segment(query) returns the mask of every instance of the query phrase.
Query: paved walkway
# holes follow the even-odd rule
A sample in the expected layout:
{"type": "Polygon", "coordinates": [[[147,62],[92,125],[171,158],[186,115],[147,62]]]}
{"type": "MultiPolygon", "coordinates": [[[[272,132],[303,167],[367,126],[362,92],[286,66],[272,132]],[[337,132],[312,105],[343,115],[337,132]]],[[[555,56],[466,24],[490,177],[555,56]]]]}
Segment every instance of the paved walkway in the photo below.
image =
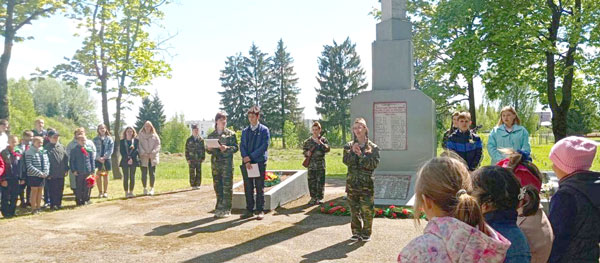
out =
{"type": "MultiPolygon", "coordinates": [[[[0,220],[0,258],[2,262],[394,262],[398,253],[411,239],[420,234],[412,220],[375,219],[373,229],[374,233],[370,242],[350,242],[350,217],[325,215],[317,211],[318,207],[304,205],[309,201],[306,196],[268,213],[264,220],[240,220],[238,214],[226,219],[214,219],[211,213],[214,207],[215,197],[211,186],[202,186],[200,190],[179,192],[154,196],[105,202],[74,209],[4,220],[0,220]]],[[[341,198],[344,190],[343,180],[330,180],[326,186],[326,200],[341,198]]]]}

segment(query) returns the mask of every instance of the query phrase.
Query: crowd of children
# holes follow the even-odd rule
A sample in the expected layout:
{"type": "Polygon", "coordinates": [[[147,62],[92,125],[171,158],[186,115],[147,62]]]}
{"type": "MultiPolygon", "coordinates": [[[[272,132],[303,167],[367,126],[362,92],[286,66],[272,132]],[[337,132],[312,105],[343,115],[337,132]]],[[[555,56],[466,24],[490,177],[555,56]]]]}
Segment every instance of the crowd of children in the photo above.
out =
{"type": "MultiPolygon", "coordinates": [[[[82,205],[89,204],[93,186],[97,184],[98,198],[108,198],[108,175],[112,168],[111,156],[114,148],[114,140],[104,124],[97,126],[97,136],[91,140],[87,139],[85,128],[77,128],[74,132],[73,140],[64,147],[59,141],[60,134],[54,128],[45,129],[43,119],[37,119],[33,130],[25,130],[20,139],[15,135],[8,135],[9,122],[5,120],[0,120],[0,183],[1,214],[6,218],[14,217],[18,200],[21,208],[31,207],[31,214],[37,214],[43,208],[57,210],[62,208],[63,193],[65,185],[65,177],[69,176],[69,184],[74,194],[76,205],[82,205]]],[[[127,197],[132,197],[136,168],[141,165],[143,174],[144,194],[154,195],[155,168],[158,163],[158,153],[160,149],[160,140],[151,123],[147,121],[140,132],[141,143],[133,127],[127,127],[123,133],[120,145],[121,158],[120,164],[124,175],[123,184],[127,197]],[[150,177],[150,189],[146,188],[146,176],[149,171],[150,177]]]]}

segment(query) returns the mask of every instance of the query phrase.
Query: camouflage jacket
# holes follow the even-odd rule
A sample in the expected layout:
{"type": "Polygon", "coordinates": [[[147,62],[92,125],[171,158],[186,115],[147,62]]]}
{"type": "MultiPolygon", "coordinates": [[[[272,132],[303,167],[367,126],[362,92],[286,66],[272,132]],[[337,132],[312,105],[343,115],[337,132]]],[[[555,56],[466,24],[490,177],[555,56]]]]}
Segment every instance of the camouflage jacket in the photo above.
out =
{"type": "Polygon", "coordinates": [[[308,139],[304,141],[303,146],[303,151],[305,158],[314,147],[314,150],[310,158],[310,161],[308,169],[311,170],[326,170],[325,154],[330,151],[329,143],[325,137],[321,137],[322,144],[320,145],[311,138],[313,137],[309,137],[308,139]]]}
{"type": "Polygon", "coordinates": [[[218,139],[221,145],[229,146],[229,148],[222,153],[219,148],[207,148],[205,151],[212,155],[211,159],[212,163],[227,161],[232,161],[234,152],[235,154],[239,149],[235,132],[234,132],[226,128],[220,136],[216,130],[211,133],[207,136],[207,139],[218,139]]]}
{"type": "Polygon", "coordinates": [[[346,187],[346,191],[350,194],[374,194],[373,172],[377,168],[380,158],[378,146],[369,140],[367,144],[371,149],[371,153],[365,153],[365,147],[361,147],[362,154],[360,156],[354,153],[351,149],[354,142],[350,142],[344,146],[343,155],[343,163],[348,167],[346,187]]]}
{"type": "Polygon", "coordinates": [[[187,139],[185,147],[185,152],[186,160],[191,161],[203,161],[205,158],[205,149],[204,140],[200,135],[197,139],[192,135],[187,139]]]}

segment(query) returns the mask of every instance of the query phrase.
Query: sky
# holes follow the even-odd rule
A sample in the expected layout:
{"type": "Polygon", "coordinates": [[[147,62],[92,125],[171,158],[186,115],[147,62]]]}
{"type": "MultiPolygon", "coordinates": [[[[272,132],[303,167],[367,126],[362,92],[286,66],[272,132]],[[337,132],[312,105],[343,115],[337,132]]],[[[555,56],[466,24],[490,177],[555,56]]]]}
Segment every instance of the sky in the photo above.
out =
{"type": "MultiPolygon", "coordinates": [[[[313,0],[293,1],[271,0],[222,0],[218,1],[196,0],[177,0],[163,8],[165,16],[161,27],[155,26],[150,32],[152,38],[159,40],[175,36],[167,42],[168,50],[163,56],[173,69],[171,78],[156,78],[146,89],[153,94],[157,92],[164,105],[165,113],[168,119],[176,114],[184,114],[186,120],[212,119],[220,106],[220,71],[224,68],[226,57],[241,53],[246,56],[253,42],[265,53],[273,54],[278,40],[282,39],[295,61],[293,65],[299,79],[298,85],[301,91],[299,98],[300,106],[304,108],[305,118],[315,119],[319,117],[315,109],[318,65],[317,60],[325,45],[331,45],[333,41],[342,42],[348,36],[355,45],[366,73],[366,80],[371,84],[371,45],[375,38],[376,20],[368,13],[375,7],[380,7],[378,0],[313,0]]],[[[15,44],[8,72],[9,78],[29,77],[38,68],[44,70],[64,62],[64,57],[71,57],[80,46],[82,38],[72,35],[82,32],[75,21],[67,19],[59,15],[34,21],[31,25],[24,27],[21,36],[32,35],[35,39],[15,44]]],[[[125,121],[129,124],[134,123],[141,100],[137,99],[130,112],[125,112],[125,121]]],[[[92,91],[97,101],[98,116],[100,121],[100,96],[92,91]]],[[[109,102],[109,110],[114,112],[114,102],[109,102]]]]}

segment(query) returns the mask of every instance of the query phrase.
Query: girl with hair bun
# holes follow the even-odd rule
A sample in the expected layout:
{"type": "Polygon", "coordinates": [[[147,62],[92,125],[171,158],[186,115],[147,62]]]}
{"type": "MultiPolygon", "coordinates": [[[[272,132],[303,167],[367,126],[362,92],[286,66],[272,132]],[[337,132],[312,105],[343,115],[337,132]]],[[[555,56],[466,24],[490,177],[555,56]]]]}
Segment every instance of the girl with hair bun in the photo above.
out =
{"type": "Polygon", "coordinates": [[[481,210],[476,198],[470,194],[472,189],[470,176],[467,167],[459,160],[447,157],[439,157],[429,161],[418,170],[415,191],[415,219],[418,225],[421,212],[425,212],[429,220],[423,235],[412,240],[402,251],[398,257],[398,262],[503,262],[511,242],[486,224],[481,210]]]}

